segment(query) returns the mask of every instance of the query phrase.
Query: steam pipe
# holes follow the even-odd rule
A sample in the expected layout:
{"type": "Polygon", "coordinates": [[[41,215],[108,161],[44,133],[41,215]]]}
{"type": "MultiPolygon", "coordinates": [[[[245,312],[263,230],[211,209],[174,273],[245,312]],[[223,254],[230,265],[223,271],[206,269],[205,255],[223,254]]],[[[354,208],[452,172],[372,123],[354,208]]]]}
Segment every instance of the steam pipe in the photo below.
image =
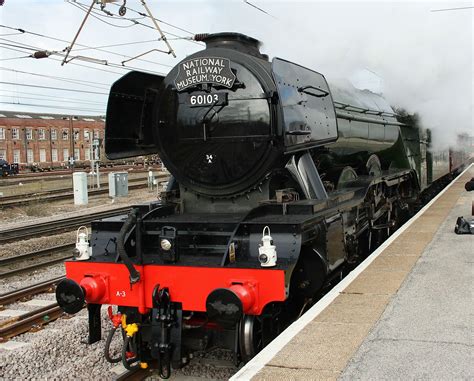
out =
{"type": "Polygon", "coordinates": [[[133,210],[129,215],[127,219],[123,225],[119,233],[117,243],[117,250],[118,254],[124,263],[128,270],[130,275],[130,283],[133,284],[140,280],[140,274],[135,268],[131,260],[126,251],[125,246],[125,237],[128,231],[136,224],[137,218],[137,211],[133,210]]]}
{"type": "Polygon", "coordinates": [[[336,116],[339,118],[349,120],[364,122],[376,124],[386,125],[405,126],[407,126],[404,124],[399,122],[386,120],[387,119],[381,119],[383,120],[373,118],[358,116],[337,110],[336,111],[336,116]]]}

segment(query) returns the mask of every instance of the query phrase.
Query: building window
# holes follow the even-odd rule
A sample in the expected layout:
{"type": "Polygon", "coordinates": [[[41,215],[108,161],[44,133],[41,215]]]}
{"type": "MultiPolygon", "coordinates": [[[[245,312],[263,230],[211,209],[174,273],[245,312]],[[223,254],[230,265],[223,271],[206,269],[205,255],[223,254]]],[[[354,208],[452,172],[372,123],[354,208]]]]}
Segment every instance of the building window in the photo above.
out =
{"type": "Polygon", "coordinates": [[[55,129],[51,129],[51,140],[57,140],[57,130],[55,129]]]}
{"type": "Polygon", "coordinates": [[[19,128],[12,128],[12,139],[19,139],[19,128]]]}
{"type": "Polygon", "coordinates": [[[29,163],[29,164],[34,162],[34,158],[33,149],[27,149],[27,163],[29,163]]]}
{"type": "Polygon", "coordinates": [[[6,150],[0,150],[0,160],[6,160],[6,150]]]}
{"type": "Polygon", "coordinates": [[[94,130],[94,138],[96,139],[100,138],[100,131],[98,130],[94,130]]]}
{"type": "Polygon", "coordinates": [[[63,129],[62,132],[62,140],[69,140],[69,131],[67,129],[63,129]]]}
{"type": "Polygon", "coordinates": [[[46,162],[46,150],[44,149],[40,149],[39,152],[39,161],[42,162],[46,162]]]}
{"type": "Polygon", "coordinates": [[[79,132],[78,130],[74,130],[74,140],[77,141],[79,140],[79,132]]]}
{"type": "Polygon", "coordinates": [[[4,128],[0,128],[0,139],[3,140],[5,139],[5,130],[4,128]]]}
{"type": "Polygon", "coordinates": [[[58,160],[58,150],[56,149],[52,149],[51,152],[51,158],[52,156],[51,161],[53,162],[57,162],[58,160]]]}
{"type": "Polygon", "coordinates": [[[41,140],[45,140],[46,138],[45,129],[41,128],[39,129],[38,130],[38,139],[41,140]]]}
{"type": "Polygon", "coordinates": [[[84,130],[84,139],[88,141],[90,137],[90,133],[89,130],[84,130]]]}
{"type": "Polygon", "coordinates": [[[68,161],[69,157],[69,150],[66,148],[64,148],[63,151],[63,161],[68,161]]]}
{"type": "Polygon", "coordinates": [[[79,148],[75,148],[74,151],[74,159],[76,160],[80,160],[80,150],[79,148]]]}
{"type": "Polygon", "coordinates": [[[29,140],[33,140],[33,132],[31,128],[27,128],[26,131],[26,139],[29,140]]]}
{"type": "Polygon", "coordinates": [[[17,149],[13,151],[13,162],[16,163],[20,163],[20,150],[17,149]]]}
{"type": "Polygon", "coordinates": [[[85,148],[84,150],[85,156],[85,160],[91,160],[90,153],[90,148],[85,148]]]}

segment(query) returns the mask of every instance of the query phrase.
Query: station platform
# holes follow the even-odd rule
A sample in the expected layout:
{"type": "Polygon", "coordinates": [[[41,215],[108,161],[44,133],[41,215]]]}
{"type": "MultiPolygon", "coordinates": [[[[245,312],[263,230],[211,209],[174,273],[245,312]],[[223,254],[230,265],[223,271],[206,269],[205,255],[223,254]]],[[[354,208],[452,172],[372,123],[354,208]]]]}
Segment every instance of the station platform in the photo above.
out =
{"type": "Polygon", "coordinates": [[[474,176],[474,168],[473,164],[446,188],[297,321],[294,323],[232,377],[231,381],[250,380],[279,380],[430,379],[435,380],[474,379],[473,336],[473,289],[474,235],[456,235],[453,230],[458,216],[471,217],[474,192],[466,192],[463,185],[474,176]]]}

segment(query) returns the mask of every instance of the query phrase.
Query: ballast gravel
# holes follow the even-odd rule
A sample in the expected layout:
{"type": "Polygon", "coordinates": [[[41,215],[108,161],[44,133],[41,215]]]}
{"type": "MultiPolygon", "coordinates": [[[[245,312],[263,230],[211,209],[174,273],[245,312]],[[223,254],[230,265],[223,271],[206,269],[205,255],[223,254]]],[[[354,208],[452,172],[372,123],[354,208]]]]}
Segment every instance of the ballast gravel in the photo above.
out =
{"type": "Polygon", "coordinates": [[[65,274],[64,264],[61,263],[56,265],[49,267],[42,268],[26,274],[21,274],[12,277],[6,278],[0,280],[0,294],[12,291],[28,286],[32,285],[51,279],[61,276],[65,274]]]}
{"type": "Polygon", "coordinates": [[[26,240],[15,242],[3,244],[0,247],[0,258],[11,257],[29,252],[32,252],[38,250],[75,242],[76,238],[76,231],[62,233],[52,236],[42,237],[38,237],[26,240]]]}
{"type": "Polygon", "coordinates": [[[32,223],[42,220],[40,219],[56,218],[62,215],[66,215],[71,216],[89,213],[88,209],[95,211],[103,210],[119,206],[131,205],[156,200],[157,198],[157,190],[139,189],[134,189],[129,191],[128,196],[124,197],[111,198],[107,195],[94,196],[94,198],[90,198],[87,205],[75,205],[72,199],[63,200],[48,200],[44,201],[40,200],[36,203],[11,208],[7,208],[0,210],[2,217],[2,228],[7,228],[26,223],[32,223]]]}
{"type": "MultiPolygon", "coordinates": [[[[13,350],[2,349],[0,344],[0,380],[113,380],[117,375],[110,370],[117,365],[108,363],[104,357],[104,347],[106,337],[111,325],[107,315],[107,310],[104,305],[102,309],[102,340],[90,345],[83,343],[87,338],[88,323],[86,309],[68,319],[61,318],[49,324],[39,331],[24,334],[11,339],[17,343],[27,343],[23,347],[13,350]]],[[[236,372],[236,368],[225,368],[208,365],[194,359],[189,365],[180,370],[173,371],[173,378],[179,378],[179,376],[191,376],[211,380],[225,380],[229,378],[236,372]]],[[[208,355],[210,359],[232,359],[229,351],[213,351],[208,355]]],[[[120,334],[117,332],[113,341],[111,351],[112,356],[116,356],[119,352],[121,343],[120,334]]],[[[158,376],[154,374],[149,379],[153,380],[160,380],[158,376]]]]}

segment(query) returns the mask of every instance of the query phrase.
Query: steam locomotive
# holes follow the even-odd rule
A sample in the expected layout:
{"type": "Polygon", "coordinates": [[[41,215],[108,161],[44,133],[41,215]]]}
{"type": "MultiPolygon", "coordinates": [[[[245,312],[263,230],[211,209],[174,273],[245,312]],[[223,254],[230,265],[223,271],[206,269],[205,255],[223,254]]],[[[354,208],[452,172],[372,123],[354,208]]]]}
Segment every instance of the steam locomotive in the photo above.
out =
{"type": "Polygon", "coordinates": [[[15,175],[19,173],[19,165],[16,163],[11,164],[6,161],[7,160],[1,159],[0,160],[0,177],[6,177],[11,175],[15,175]]]}
{"type": "Polygon", "coordinates": [[[112,325],[106,341],[105,356],[111,362],[122,362],[126,368],[157,366],[162,377],[169,377],[171,367],[179,368],[186,364],[195,352],[217,347],[233,350],[237,362],[249,360],[317,299],[331,283],[336,281],[382,242],[408,218],[423,194],[462,166],[464,158],[451,155],[436,157],[429,150],[429,136],[396,114],[383,98],[367,91],[330,88],[322,74],[277,57],[272,60],[260,52],[258,40],[238,33],[219,33],[195,37],[206,43],[206,48],[184,59],[165,77],[131,71],[112,85],[108,102],[104,148],[109,159],[119,159],[140,155],[158,154],[172,176],[159,201],[134,207],[130,215],[93,221],[90,243],[84,233],[77,246],[75,259],[66,262],[67,279],[58,284],[56,294],[58,303],[67,313],[76,313],[87,303],[89,318],[89,344],[101,339],[100,309],[102,305],[118,306],[116,311],[108,307],[112,325]],[[122,353],[115,356],[108,351],[116,331],[123,333],[122,353]]]}

